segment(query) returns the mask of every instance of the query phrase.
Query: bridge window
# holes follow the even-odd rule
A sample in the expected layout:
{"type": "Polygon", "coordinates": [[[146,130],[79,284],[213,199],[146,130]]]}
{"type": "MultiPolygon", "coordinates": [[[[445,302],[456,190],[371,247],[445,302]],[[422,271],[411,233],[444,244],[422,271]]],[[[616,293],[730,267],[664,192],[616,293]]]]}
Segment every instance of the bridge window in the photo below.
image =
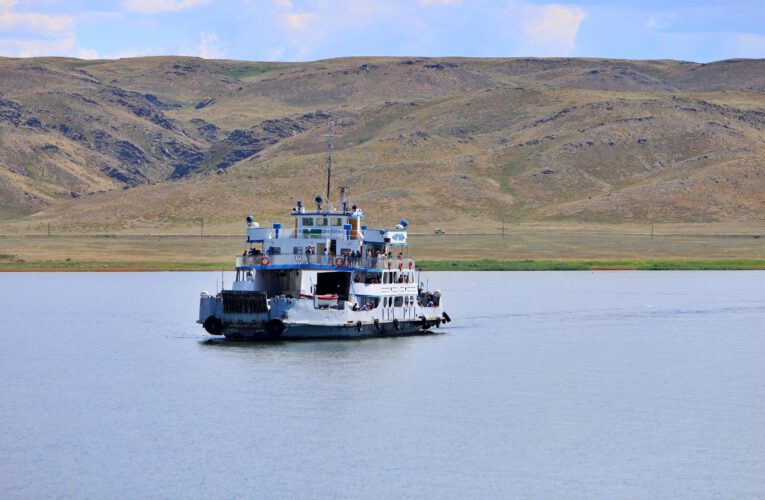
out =
{"type": "Polygon", "coordinates": [[[396,296],[394,302],[394,307],[399,307],[403,306],[403,297],[401,296],[396,296]]]}
{"type": "Polygon", "coordinates": [[[343,225],[343,221],[342,218],[332,218],[332,225],[335,226],[341,226],[343,225]]]}
{"type": "Polygon", "coordinates": [[[314,222],[312,217],[304,217],[302,220],[302,225],[305,226],[313,226],[314,222]]]}
{"type": "Polygon", "coordinates": [[[319,226],[327,226],[328,224],[328,219],[325,217],[321,218],[317,218],[316,221],[316,225],[319,226]]]}

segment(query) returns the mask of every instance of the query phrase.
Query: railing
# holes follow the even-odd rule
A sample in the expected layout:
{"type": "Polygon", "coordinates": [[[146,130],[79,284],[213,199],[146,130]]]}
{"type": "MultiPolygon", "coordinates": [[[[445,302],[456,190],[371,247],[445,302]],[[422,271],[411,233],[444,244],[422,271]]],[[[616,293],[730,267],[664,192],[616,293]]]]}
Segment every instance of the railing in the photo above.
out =
{"type": "Polygon", "coordinates": [[[310,229],[306,228],[302,229],[286,228],[275,229],[271,228],[252,228],[248,229],[248,238],[254,241],[268,240],[277,239],[294,239],[298,238],[305,239],[330,239],[343,240],[360,238],[360,231],[356,230],[347,230],[340,227],[331,227],[327,228],[314,228],[310,229]]]}
{"type": "Polygon", "coordinates": [[[237,256],[236,261],[236,267],[256,267],[287,266],[310,267],[337,267],[363,269],[396,270],[414,269],[416,260],[406,257],[399,258],[395,257],[389,258],[360,257],[319,255],[311,254],[281,254],[269,255],[261,254],[255,255],[237,256]]]}
{"type": "Polygon", "coordinates": [[[268,228],[250,227],[246,230],[249,241],[262,241],[278,239],[322,239],[345,240],[356,239],[374,242],[390,242],[394,244],[405,245],[407,240],[407,233],[405,229],[387,230],[371,230],[347,229],[335,226],[304,228],[297,229],[291,228],[268,228]]]}

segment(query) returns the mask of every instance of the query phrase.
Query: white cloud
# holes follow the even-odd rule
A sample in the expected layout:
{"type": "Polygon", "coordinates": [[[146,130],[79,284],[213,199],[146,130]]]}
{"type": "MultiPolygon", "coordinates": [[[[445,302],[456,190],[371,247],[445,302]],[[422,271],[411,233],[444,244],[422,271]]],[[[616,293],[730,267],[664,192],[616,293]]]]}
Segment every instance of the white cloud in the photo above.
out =
{"type": "Polygon", "coordinates": [[[78,57],[82,59],[98,59],[99,57],[97,50],[93,49],[89,49],[83,48],[78,51],[78,57]]]}
{"type": "Polygon", "coordinates": [[[286,32],[286,37],[292,50],[290,55],[299,59],[310,57],[316,50],[321,48],[326,39],[349,27],[355,27],[364,26],[393,12],[401,15],[400,11],[391,3],[380,2],[373,0],[339,0],[335,2],[329,2],[319,1],[303,6],[299,10],[290,0],[274,0],[281,11],[279,15],[282,25],[286,32]]]}
{"type": "Polygon", "coordinates": [[[153,47],[155,48],[141,49],[127,49],[117,52],[116,54],[107,56],[107,58],[112,59],[143,57],[155,55],[160,55],[166,52],[160,47],[153,47]]]}
{"type": "Polygon", "coordinates": [[[209,4],[211,0],[125,0],[122,5],[128,10],[141,13],[176,12],[209,4]]]}
{"type": "Polygon", "coordinates": [[[41,40],[11,39],[0,39],[0,55],[5,55],[11,57],[30,57],[53,56],[71,56],[76,46],[76,37],[73,33],[69,33],[62,38],[46,39],[41,40]]]}
{"type": "Polygon", "coordinates": [[[75,26],[75,17],[64,15],[57,16],[44,13],[30,12],[20,12],[16,10],[18,0],[0,0],[0,55],[11,57],[66,56],[77,56],[89,58],[97,57],[97,51],[77,47],[77,38],[74,32],[75,26]]]}
{"type": "Polygon", "coordinates": [[[581,23],[587,16],[586,12],[576,6],[567,6],[556,4],[549,4],[541,6],[529,6],[524,9],[525,13],[523,25],[523,31],[527,38],[527,47],[537,52],[543,52],[539,55],[566,55],[574,48],[576,36],[581,23]]]}
{"type": "Polygon", "coordinates": [[[677,17],[677,15],[673,13],[668,14],[655,14],[650,17],[645,26],[648,31],[656,31],[665,30],[671,26],[677,17]]]}
{"type": "Polygon", "coordinates": [[[219,39],[218,33],[209,33],[201,32],[197,43],[192,43],[185,41],[182,43],[179,51],[180,55],[199,57],[209,59],[218,59],[225,58],[226,54],[225,45],[219,39]]]}
{"type": "Polygon", "coordinates": [[[200,33],[200,41],[198,46],[197,55],[203,58],[210,59],[223,58],[225,55],[225,51],[219,41],[218,35],[214,33],[208,34],[204,33],[200,33]]]}
{"type": "Polygon", "coordinates": [[[312,21],[318,20],[318,15],[311,13],[289,13],[285,14],[284,18],[288,27],[294,30],[303,30],[311,25],[312,21]]]}
{"type": "Polygon", "coordinates": [[[420,4],[424,6],[436,5],[437,6],[458,6],[462,4],[462,0],[420,0],[420,4]]]}
{"type": "Polygon", "coordinates": [[[734,53],[736,57],[757,58],[761,58],[765,57],[765,36],[761,35],[749,34],[745,33],[735,35],[735,46],[734,53]]]}
{"type": "Polygon", "coordinates": [[[45,14],[26,12],[18,12],[13,8],[19,3],[15,0],[0,0],[0,31],[14,29],[18,29],[46,34],[59,34],[73,28],[74,24],[74,18],[70,16],[56,16],[45,14]]]}

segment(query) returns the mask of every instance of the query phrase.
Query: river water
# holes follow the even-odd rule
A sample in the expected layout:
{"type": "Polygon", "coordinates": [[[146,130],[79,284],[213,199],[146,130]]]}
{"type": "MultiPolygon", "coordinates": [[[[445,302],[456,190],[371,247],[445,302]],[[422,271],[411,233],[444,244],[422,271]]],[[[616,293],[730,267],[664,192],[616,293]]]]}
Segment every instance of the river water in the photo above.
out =
{"type": "Polygon", "coordinates": [[[496,498],[765,498],[765,272],[597,272],[429,273],[430,288],[441,288],[453,321],[438,334],[394,339],[247,344],[213,340],[195,323],[199,290],[215,290],[220,273],[0,273],[2,319],[0,354],[0,498],[74,497],[79,498],[496,498]]]}

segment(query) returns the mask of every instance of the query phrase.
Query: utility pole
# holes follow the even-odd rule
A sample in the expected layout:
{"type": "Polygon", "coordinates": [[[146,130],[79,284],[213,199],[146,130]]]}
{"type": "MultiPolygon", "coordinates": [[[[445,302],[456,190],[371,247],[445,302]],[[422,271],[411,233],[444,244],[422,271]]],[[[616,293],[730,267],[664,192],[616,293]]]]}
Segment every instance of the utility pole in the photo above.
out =
{"type": "Polygon", "coordinates": [[[654,224],[652,220],[651,225],[651,238],[653,241],[654,237],[654,224]]]}
{"type": "Polygon", "coordinates": [[[50,237],[51,235],[50,223],[48,223],[47,226],[47,236],[50,237]]]}
{"type": "Polygon", "coordinates": [[[201,242],[203,238],[204,226],[204,220],[201,216],[199,220],[200,222],[200,240],[201,242]]]}

